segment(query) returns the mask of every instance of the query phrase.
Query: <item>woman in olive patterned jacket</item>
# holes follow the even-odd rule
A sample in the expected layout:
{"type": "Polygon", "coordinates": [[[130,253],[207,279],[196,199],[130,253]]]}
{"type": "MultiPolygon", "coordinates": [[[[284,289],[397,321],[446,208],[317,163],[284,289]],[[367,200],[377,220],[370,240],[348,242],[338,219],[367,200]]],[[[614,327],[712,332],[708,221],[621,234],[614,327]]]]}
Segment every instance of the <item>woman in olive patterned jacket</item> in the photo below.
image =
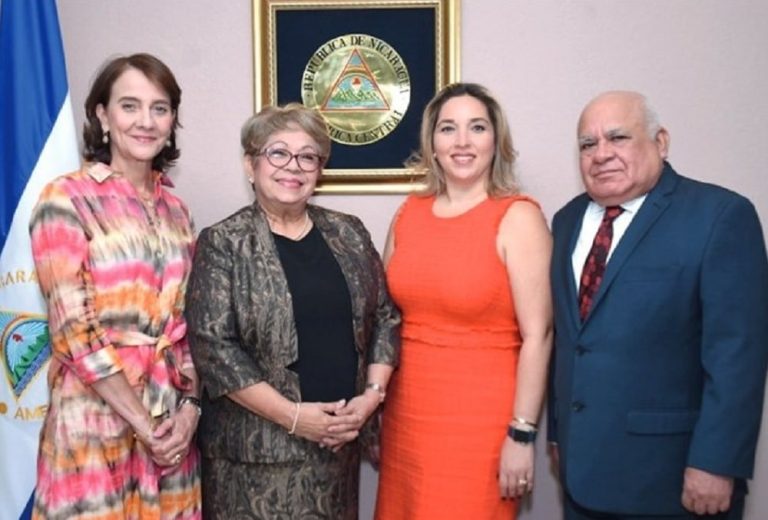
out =
{"type": "Polygon", "coordinates": [[[256,518],[281,519],[310,518],[357,519],[361,444],[359,434],[384,398],[386,386],[398,355],[400,318],[388,294],[381,260],[359,218],[307,204],[331,149],[327,129],[320,115],[295,103],[281,108],[270,106],[246,122],[241,133],[245,169],[256,195],[256,202],[200,233],[186,304],[190,347],[204,389],[199,441],[203,458],[203,506],[206,519],[256,518]]]}

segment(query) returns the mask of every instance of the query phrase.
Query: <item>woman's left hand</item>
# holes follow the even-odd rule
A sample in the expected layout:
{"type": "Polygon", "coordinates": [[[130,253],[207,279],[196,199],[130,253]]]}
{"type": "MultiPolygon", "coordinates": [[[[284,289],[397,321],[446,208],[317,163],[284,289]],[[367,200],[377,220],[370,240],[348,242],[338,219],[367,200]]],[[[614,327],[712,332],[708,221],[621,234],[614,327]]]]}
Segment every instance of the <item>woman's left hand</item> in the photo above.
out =
{"type": "Polygon", "coordinates": [[[352,399],[342,408],[336,412],[336,416],[349,416],[355,420],[345,424],[329,427],[332,436],[322,441],[321,446],[325,445],[332,446],[332,451],[337,451],[342,448],[345,444],[357,438],[362,427],[377,408],[380,403],[380,397],[376,392],[370,391],[366,391],[352,399]]]}
{"type": "Polygon", "coordinates": [[[499,473],[498,477],[500,493],[502,498],[520,498],[532,491],[534,474],[534,443],[523,444],[506,437],[501,451],[499,473]]]}
{"type": "Polygon", "coordinates": [[[182,405],[175,414],[161,422],[153,432],[154,436],[163,439],[157,448],[152,454],[156,463],[162,466],[171,466],[179,464],[188,453],[190,444],[197,428],[199,414],[193,405],[182,405]]]}

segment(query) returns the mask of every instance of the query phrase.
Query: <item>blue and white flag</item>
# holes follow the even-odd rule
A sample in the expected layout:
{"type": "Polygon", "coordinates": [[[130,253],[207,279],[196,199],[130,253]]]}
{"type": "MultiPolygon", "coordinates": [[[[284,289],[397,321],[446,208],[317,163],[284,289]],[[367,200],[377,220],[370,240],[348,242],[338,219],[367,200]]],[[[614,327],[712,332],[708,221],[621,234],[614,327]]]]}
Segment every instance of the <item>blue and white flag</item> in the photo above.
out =
{"type": "Polygon", "coordinates": [[[39,291],[31,253],[28,227],[31,212],[42,188],[52,179],[79,167],[78,151],[55,0],[0,0],[0,177],[0,520],[28,519],[35,485],[38,438],[48,399],[46,372],[51,354],[44,302],[39,291]]]}

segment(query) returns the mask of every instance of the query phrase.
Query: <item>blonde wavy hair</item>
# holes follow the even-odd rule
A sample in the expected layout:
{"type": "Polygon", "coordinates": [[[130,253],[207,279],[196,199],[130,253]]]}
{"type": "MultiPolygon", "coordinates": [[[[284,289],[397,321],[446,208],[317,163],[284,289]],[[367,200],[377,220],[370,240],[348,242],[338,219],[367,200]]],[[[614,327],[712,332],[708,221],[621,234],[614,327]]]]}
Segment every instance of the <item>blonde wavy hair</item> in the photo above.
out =
{"type": "Polygon", "coordinates": [[[514,167],[517,154],[513,147],[511,135],[506,118],[499,104],[485,87],[474,83],[452,83],[441,89],[426,107],[423,114],[420,135],[420,150],[412,155],[406,163],[406,167],[425,172],[427,184],[421,195],[439,195],[445,193],[446,186],[444,173],[434,155],[433,137],[441,109],[449,99],[461,96],[470,96],[480,101],[486,107],[494,131],[495,141],[494,155],[487,189],[489,196],[496,197],[514,194],[519,191],[514,172],[514,167]]]}

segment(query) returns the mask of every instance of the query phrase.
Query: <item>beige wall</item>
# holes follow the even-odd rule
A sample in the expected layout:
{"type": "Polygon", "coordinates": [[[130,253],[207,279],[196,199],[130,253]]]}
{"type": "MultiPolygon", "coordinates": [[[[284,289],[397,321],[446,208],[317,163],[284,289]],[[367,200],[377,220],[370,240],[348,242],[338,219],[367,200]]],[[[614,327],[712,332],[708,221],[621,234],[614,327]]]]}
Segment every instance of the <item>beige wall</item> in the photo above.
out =
{"type": "MultiPolygon", "coordinates": [[[[725,185],[752,198],[764,222],[768,224],[768,188],[764,166],[768,136],[768,58],[767,3],[759,0],[464,0],[462,15],[462,79],[484,83],[495,92],[506,109],[520,156],[519,173],[524,189],[540,200],[548,216],[580,191],[575,152],[575,122],[584,103],[600,90],[619,88],[637,89],[650,96],[672,136],[671,161],[682,174],[725,185]]],[[[150,51],[170,64],[183,88],[181,145],[182,158],[172,174],[179,194],[191,205],[199,228],[213,223],[251,200],[239,165],[238,127],[252,110],[251,0],[131,0],[62,0],[58,2],[76,120],[82,124],[82,103],[95,70],[111,54],[150,51]]],[[[380,246],[401,196],[346,196],[319,196],[316,202],[362,216],[380,246]]],[[[534,497],[522,518],[542,520],[557,519],[560,511],[555,482],[541,453],[534,497]]],[[[768,488],[768,435],[764,432],[748,509],[749,520],[768,518],[768,496],[754,491],[768,488]]],[[[375,474],[366,466],[363,479],[361,518],[369,518],[375,491],[375,474]]]]}

